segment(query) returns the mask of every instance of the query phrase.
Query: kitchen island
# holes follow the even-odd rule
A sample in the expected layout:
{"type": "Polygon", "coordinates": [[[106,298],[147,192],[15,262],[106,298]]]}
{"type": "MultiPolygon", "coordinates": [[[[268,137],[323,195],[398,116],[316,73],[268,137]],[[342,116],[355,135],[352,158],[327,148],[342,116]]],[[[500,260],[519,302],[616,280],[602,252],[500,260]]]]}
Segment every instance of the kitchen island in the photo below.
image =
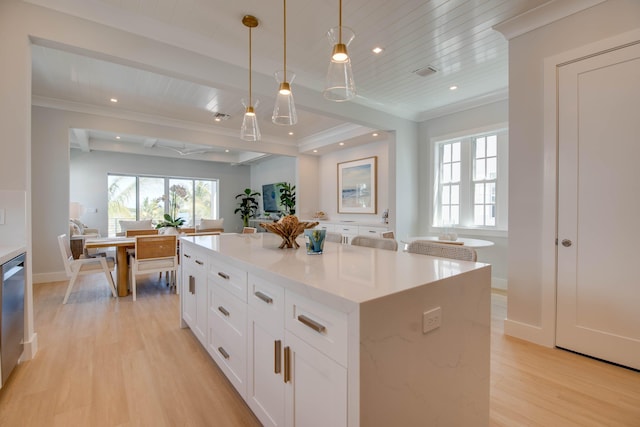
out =
{"type": "Polygon", "coordinates": [[[301,249],[278,249],[280,238],[270,233],[181,237],[181,326],[190,328],[249,406],[264,425],[281,426],[488,426],[489,410],[490,265],[326,242],[323,255],[307,255],[300,236],[301,249]]]}

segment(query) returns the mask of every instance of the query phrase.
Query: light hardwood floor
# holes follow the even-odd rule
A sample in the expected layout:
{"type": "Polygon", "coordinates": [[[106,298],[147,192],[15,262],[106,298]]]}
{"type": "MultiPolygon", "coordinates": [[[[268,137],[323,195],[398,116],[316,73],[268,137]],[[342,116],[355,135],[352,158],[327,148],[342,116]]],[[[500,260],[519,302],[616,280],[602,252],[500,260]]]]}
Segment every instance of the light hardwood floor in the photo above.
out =
{"type": "MultiPolygon", "coordinates": [[[[61,305],[67,282],[35,285],[35,316],[40,348],[36,358],[18,366],[6,386],[0,392],[0,426],[248,426],[259,426],[258,422],[188,329],[179,329],[178,299],[154,275],[139,284],[137,301],[133,304],[131,297],[116,299],[111,297],[103,277],[96,276],[83,277],[75,288],[68,305],[61,305]]],[[[546,427],[569,426],[640,426],[640,373],[611,365],[557,349],[549,349],[504,336],[502,322],[506,314],[506,296],[495,293],[492,298],[491,426],[542,426],[546,427]]]]}

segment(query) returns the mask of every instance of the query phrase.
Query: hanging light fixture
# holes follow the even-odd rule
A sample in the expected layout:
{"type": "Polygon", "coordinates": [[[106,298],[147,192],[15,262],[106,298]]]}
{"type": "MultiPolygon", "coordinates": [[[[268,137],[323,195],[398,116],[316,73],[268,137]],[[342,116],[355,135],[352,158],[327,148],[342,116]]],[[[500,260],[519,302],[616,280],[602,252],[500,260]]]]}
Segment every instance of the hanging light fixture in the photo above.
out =
{"type": "Polygon", "coordinates": [[[261,137],[257,119],[252,101],[252,81],[251,77],[252,67],[252,57],[251,53],[252,43],[252,29],[258,26],[258,21],[256,17],[249,15],[245,15],[242,20],[242,23],[249,28],[249,97],[248,104],[245,105],[245,112],[240,133],[241,139],[249,141],[259,141],[261,137]]]}
{"type": "Polygon", "coordinates": [[[295,77],[294,73],[287,73],[286,58],[286,0],[283,0],[283,20],[284,24],[283,39],[283,53],[283,57],[284,69],[275,73],[275,77],[279,84],[279,90],[277,95],[272,117],[272,123],[279,125],[295,125],[297,122],[297,115],[295,105],[291,88],[291,84],[295,77]]]}
{"type": "Polygon", "coordinates": [[[327,35],[333,46],[332,54],[326,79],[325,88],[323,94],[326,99],[338,102],[347,101],[353,99],[356,94],[350,59],[347,51],[347,47],[355,37],[355,33],[350,28],[342,26],[342,0],[339,0],[339,26],[333,28],[328,31],[327,35]]]}

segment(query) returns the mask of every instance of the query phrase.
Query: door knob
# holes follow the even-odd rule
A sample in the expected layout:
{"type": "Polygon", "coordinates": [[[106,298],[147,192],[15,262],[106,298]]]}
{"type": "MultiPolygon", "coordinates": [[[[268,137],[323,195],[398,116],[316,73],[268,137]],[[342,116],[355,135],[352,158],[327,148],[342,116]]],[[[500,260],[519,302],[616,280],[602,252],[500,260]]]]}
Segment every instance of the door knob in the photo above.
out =
{"type": "Polygon", "coordinates": [[[570,247],[572,245],[572,241],[568,239],[563,239],[562,242],[561,242],[564,247],[570,247]]]}

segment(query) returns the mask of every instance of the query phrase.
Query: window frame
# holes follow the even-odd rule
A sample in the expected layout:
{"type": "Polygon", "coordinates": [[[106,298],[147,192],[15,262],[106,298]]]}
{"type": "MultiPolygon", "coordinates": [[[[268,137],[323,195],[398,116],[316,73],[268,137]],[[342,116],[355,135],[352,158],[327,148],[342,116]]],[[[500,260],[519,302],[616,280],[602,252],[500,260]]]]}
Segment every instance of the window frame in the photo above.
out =
{"type": "Polygon", "coordinates": [[[497,236],[506,237],[508,229],[508,128],[506,123],[503,123],[431,138],[430,145],[431,173],[429,173],[429,216],[428,229],[430,233],[439,233],[445,230],[456,230],[461,234],[484,236],[497,236]],[[474,184],[481,181],[474,181],[474,160],[475,138],[491,135],[497,135],[497,168],[496,189],[496,226],[474,226],[474,184]],[[449,226],[439,221],[440,209],[439,192],[440,184],[440,147],[444,144],[456,142],[461,141],[461,161],[459,199],[460,207],[460,223],[454,226],[449,226]]]}
{"type": "MultiPolygon", "coordinates": [[[[211,211],[213,212],[210,219],[219,219],[220,213],[219,205],[220,191],[220,180],[216,178],[182,177],[140,174],[139,175],[122,173],[107,173],[107,184],[109,188],[110,177],[126,177],[135,179],[135,221],[140,220],[140,178],[164,179],[164,196],[168,201],[171,180],[183,180],[191,181],[191,206],[190,208],[193,213],[193,218],[190,224],[185,224],[185,226],[194,226],[198,219],[197,214],[195,193],[197,181],[203,181],[212,183],[215,188],[215,196],[212,201],[211,211]]],[[[117,221],[112,228],[110,222],[111,220],[109,210],[107,208],[107,227],[109,236],[114,235],[119,231],[119,224],[117,221]]],[[[169,203],[163,203],[163,213],[169,213],[169,203]]]]}

